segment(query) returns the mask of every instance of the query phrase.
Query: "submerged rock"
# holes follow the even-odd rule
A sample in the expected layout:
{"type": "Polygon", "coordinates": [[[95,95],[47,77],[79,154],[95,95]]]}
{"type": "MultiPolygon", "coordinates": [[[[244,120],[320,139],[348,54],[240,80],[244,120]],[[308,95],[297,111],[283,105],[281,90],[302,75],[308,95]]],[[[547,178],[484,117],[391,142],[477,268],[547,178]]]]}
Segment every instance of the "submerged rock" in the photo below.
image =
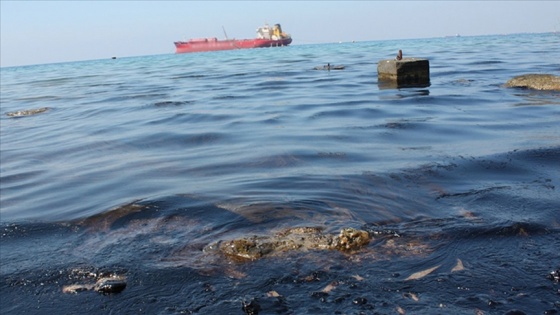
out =
{"type": "Polygon", "coordinates": [[[523,88],[537,90],[541,90],[560,91],[560,77],[558,76],[547,74],[527,74],[514,77],[506,82],[505,86],[515,88],[523,88]]]}
{"type": "Polygon", "coordinates": [[[125,289],[127,284],[124,278],[120,277],[113,277],[111,278],[102,278],[98,280],[94,287],[94,288],[97,292],[104,293],[118,293],[124,290],[125,289]]]}
{"type": "Polygon", "coordinates": [[[68,285],[63,287],[63,293],[77,293],[85,291],[94,290],[100,293],[107,294],[115,293],[119,293],[123,291],[126,287],[126,282],[125,278],[121,277],[113,277],[109,278],[100,278],[95,284],[91,283],[78,284],[68,285]]]}
{"type": "Polygon", "coordinates": [[[351,228],[342,229],[339,235],[329,235],[323,234],[322,229],[314,227],[300,227],[285,230],[272,236],[255,236],[227,241],[223,241],[208,246],[206,250],[211,249],[216,249],[223,254],[231,259],[240,261],[255,260],[267,256],[289,251],[326,250],[337,250],[347,252],[352,252],[357,251],[369,244],[371,238],[368,232],[351,228]]]}
{"type": "Polygon", "coordinates": [[[62,289],[63,293],[77,293],[85,291],[93,290],[100,293],[105,294],[120,293],[127,287],[126,277],[112,274],[89,272],[84,272],[79,269],[74,270],[74,272],[79,274],[78,279],[85,279],[85,283],[80,283],[64,286],[62,289]]]}
{"type": "Polygon", "coordinates": [[[48,111],[51,108],[45,107],[40,108],[27,110],[23,110],[19,111],[11,112],[6,113],[7,116],[16,118],[18,117],[22,117],[34,115],[48,111]]]}

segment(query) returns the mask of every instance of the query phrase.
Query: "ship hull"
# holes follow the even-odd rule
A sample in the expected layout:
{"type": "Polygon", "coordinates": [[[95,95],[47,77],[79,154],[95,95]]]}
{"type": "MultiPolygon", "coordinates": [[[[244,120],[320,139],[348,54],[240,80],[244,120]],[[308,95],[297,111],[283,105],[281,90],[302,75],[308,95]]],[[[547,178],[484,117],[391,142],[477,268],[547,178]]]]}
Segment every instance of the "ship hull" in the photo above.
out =
{"type": "Polygon", "coordinates": [[[259,39],[225,40],[217,40],[213,38],[209,39],[201,39],[186,41],[179,41],[174,43],[176,47],[176,53],[184,53],[203,52],[227,50],[273,47],[287,46],[292,42],[292,38],[285,38],[277,40],[267,39],[259,39]]]}

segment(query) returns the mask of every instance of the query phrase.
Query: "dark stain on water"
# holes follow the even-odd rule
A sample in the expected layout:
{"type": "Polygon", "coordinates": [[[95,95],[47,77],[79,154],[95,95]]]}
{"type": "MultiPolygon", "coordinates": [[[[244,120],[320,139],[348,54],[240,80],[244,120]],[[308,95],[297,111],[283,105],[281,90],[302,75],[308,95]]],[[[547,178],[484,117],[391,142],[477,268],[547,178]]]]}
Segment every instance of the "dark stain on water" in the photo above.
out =
{"type": "Polygon", "coordinates": [[[398,174],[372,175],[364,174],[361,183],[350,177],[345,180],[354,184],[353,189],[372,190],[372,183],[383,183],[387,188],[377,192],[377,199],[392,198],[390,190],[407,186],[408,196],[403,199],[414,199],[423,194],[432,195],[426,207],[457,209],[444,215],[417,216],[372,220],[351,209],[345,210],[333,201],[303,200],[284,203],[256,203],[241,206],[235,201],[215,203],[195,195],[181,195],[138,201],[80,220],[54,223],[5,224],[2,228],[2,291],[3,311],[18,313],[78,312],[85,313],[123,312],[177,314],[312,314],[316,313],[413,314],[453,313],[458,314],[554,313],[560,309],[557,275],[559,264],[557,250],[560,245],[560,200],[556,189],[547,179],[533,180],[534,173],[519,171],[530,167],[536,158],[538,166],[555,164],[560,148],[547,148],[472,159],[459,159],[448,165],[430,165],[398,174]],[[372,241],[360,250],[348,252],[334,250],[296,249],[250,261],[232,260],[218,251],[208,250],[207,246],[213,242],[253,236],[272,237],[284,228],[312,225],[328,231],[345,226],[363,229],[371,235],[372,241]],[[92,290],[62,293],[67,286],[92,283],[93,275],[112,275],[126,280],[126,286],[121,292],[104,295],[92,290]],[[511,177],[507,184],[488,184],[484,170],[498,169],[511,177]],[[459,175],[470,184],[441,185],[459,175]],[[496,206],[512,208],[506,218],[496,206]],[[519,197],[530,193],[543,198],[519,197]]]}
{"type": "Polygon", "coordinates": [[[157,107],[178,106],[180,106],[189,104],[192,102],[186,101],[160,101],[162,102],[156,102],[154,105],[157,107]]]}

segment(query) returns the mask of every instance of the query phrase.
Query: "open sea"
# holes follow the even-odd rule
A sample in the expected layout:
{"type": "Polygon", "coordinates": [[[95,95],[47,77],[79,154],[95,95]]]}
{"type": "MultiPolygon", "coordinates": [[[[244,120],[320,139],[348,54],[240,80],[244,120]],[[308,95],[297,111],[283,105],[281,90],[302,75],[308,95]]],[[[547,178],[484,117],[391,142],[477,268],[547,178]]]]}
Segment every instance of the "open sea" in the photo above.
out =
{"type": "Polygon", "coordinates": [[[0,314],[527,314],[559,314],[560,306],[560,93],[506,88],[502,85],[514,76],[531,73],[560,75],[560,34],[548,33],[322,44],[190,54],[172,54],[2,68],[0,109],[0,260],[0,314]],[[367,231],[372,238],[368,244],[354,251],[324,250],[306,246],[268,252],[253,260],[236,260],[216,248],[234,240],[266,240],[277,245],[287,230],[313,226],[325,235],[337,235],[344,227],[367,231]],[[377,61],[394,58],[401,48],[405,57],[429,58],[431,86],[422,88],[386,88],[377,81],[377,61]],[[127,284],[123,292],[102,294],[91,287],[106,275],[127,284]],[[343,70],[314,70],[326,64],[345,66],[343,70]],[[35,115],[14,117],[15,112],[39,109],[35,115]]]}

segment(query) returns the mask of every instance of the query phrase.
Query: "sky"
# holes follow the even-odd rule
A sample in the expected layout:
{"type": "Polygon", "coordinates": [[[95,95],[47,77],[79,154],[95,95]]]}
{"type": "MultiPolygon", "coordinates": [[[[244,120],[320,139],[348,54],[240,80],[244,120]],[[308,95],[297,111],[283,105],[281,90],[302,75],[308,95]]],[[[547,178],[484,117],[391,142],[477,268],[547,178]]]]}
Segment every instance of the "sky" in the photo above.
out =
{"type": "Polygon", "coordinates": [[[266,23],[273,24],[280,23],[284,31],[293,35],[293,45],[339,42],[442,37],[459,34],[465,36],[524,33],[560,32],[560,1],[306,1],[64,1],[26,1],[0,0],[0,66],[3,67],[122,57],[165,54],[174,53],[173,41],[204,37],[224,38],[223,26],[229,38],[254,38],[256,28],[266,23]]]}

